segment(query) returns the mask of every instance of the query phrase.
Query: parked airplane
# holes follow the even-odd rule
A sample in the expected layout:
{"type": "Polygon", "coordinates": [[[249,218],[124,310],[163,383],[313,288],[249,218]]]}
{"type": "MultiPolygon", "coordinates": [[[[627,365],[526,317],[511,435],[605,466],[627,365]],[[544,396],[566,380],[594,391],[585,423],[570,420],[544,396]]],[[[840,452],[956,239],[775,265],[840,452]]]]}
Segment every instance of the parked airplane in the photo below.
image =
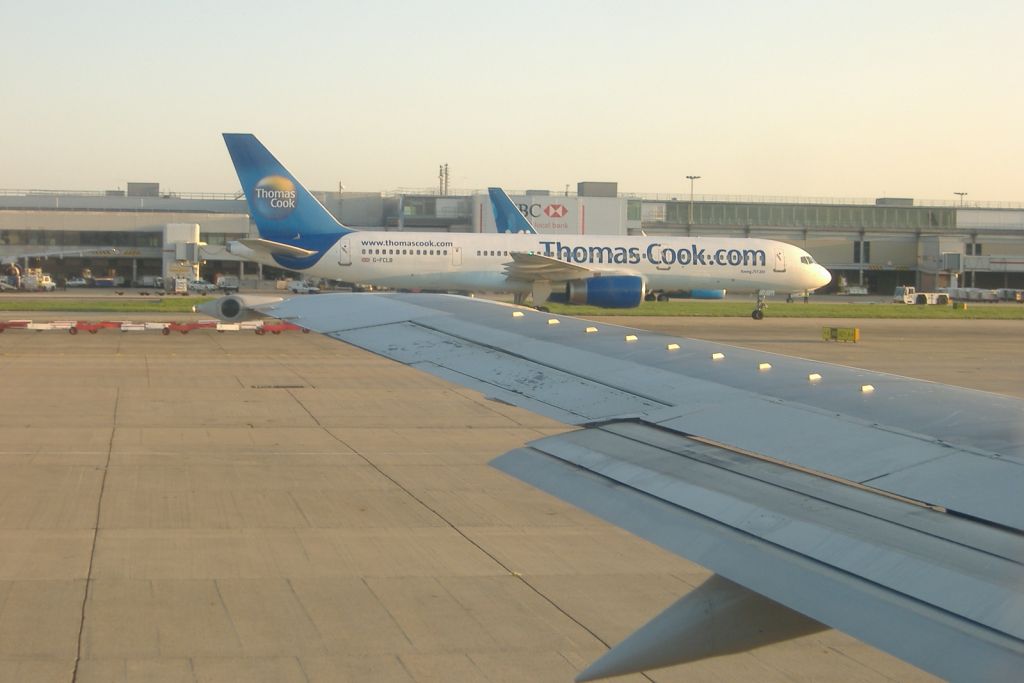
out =
{"type": "MultiPolygon", "coordinates": [[[[230,243],[228,251],[240,257],[316,277],[402,289],[450,290],[512,293],[520,303],[529,295],[538,308],[550,300],[607,307],[637,307],[648,292],[711,289],[758,293],[758,300],[752,318],[763,318],[764,292],[797,293],[819,288],[831,281],[831,275],[800,247],[763,239],[515,234],[405,233],[353,230],[339,223],[252,134],[223,134],[260,237],[230,243]]],[[[499,200],[497,211],[507,210],[499,200]]]]}

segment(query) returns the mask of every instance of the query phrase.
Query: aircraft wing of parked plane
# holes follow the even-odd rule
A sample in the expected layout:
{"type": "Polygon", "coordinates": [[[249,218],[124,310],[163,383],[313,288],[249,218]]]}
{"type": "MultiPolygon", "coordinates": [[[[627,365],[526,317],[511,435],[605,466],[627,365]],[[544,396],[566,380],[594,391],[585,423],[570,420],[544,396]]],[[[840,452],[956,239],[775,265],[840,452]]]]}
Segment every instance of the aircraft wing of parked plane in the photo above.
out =
{"type": "Polygon", "coordinates": [[[542,255],[528,252],[510,252],[511,263],[505,265],[505,272],[509,279],[532,282],[536,280],[562,281],[589,277],[593,274],[594,270],[590,268],[570,263],[542,255]]]}
{"type": "Polygon", "coordinates": [[[691,339],[674,338],[482,300],[446,295],[329,294],[270,302],[235,295],[201,305],[200,310],[233,321],[256,313],[283,319],[579,428],[535,441],[494,460],[494,466],[712,570],[712,578],[680,599],[581,673],[580,681],[668,666],[775,642],[832,626],[935,674],[953,680],[1008,680],[1017,678],[1024,665],[1024,435],[1020,399],[691,339]]]}
{"type": "Polygon", "coordinates": [[[121,252],[115,248],[88,248],[86,249],[53,250],[34,252],[29,253],[7,254],[0,256],[0,264],[16,263],[20,260],[26,259],[47,258],[65,258],[90,256],[117,255],[121,252]]]}

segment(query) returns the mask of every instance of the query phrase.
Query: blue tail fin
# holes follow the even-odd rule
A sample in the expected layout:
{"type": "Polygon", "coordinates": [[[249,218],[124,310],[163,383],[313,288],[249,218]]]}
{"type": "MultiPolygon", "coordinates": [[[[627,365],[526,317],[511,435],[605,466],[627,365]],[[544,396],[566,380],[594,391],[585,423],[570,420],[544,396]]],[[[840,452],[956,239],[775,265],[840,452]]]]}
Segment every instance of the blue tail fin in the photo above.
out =
{"type": "Polygon", "coordinates": [[[501,188],[492,187],[487,189],[490,196],[496,225],[498,232],[503,233],[507,232],[536,234],[537,232],[508,196],[501,188]]]}
{"type": "Polygon", "coordinates": [[[336,220],[252,134],[224,133],[224,139],[247,200],[250,212],[263,239],[290,245],[317,252],[316,256],[300,259],[289,258],[286,267],[299,269],[311,266],[342,236],[352,231],[336,220]]]}

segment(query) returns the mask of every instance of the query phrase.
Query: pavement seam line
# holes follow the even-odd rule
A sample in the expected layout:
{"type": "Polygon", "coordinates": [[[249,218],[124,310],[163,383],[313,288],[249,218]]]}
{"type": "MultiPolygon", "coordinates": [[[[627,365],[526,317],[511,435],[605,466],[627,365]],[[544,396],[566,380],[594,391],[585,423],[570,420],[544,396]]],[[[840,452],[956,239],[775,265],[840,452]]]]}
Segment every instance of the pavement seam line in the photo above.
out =
{"type": "Polygon", "coordinates": [[[76,654],[72,674],[72,683],[77,682],[78,669],[81,662],[86,611],[93,583],[93,572],[100,525],[101,513],[107,477],[109,470],[117,427],[117,420],[120,398],[120,387],[115,389],[115,399],[112,420],[112,425],[107,454],[103,469],[94,520],[93,537],[81,609],[78,633],[76,654]]]}
{"type": "MultiPolygon", "coordinates": [[[[525,586],[561,614],[607,648],[611,648],[610,644],[593,630],[569,613],[541,590],[532,584],[520,573],[514,571],[476,541],[470,537],[457,526],[383,470],[324,426],[320,422],[291,390],[287,390],[293,399],[305,410],[318,426],[325,431],[335,440],[350,450],[382,476],[389,481],[424,508],[428,510],[456,533],[486,556],[509,575],[518,580],[525,586]]],[[[640,674],[646,678],[646,674],[640,674]]]]}
{"type": "MultiPolygon", "coordinates": [[[[438,518],[453,531],[502,569],[505,573],[518,581],[561,614],[607,648],[611,650],[611,644],[579,620],[533,584],[521,573],[513,570],[447,518],[415,494],[347,444],[343,440],[332,434],[339,442],[352,450],[377,472],[390,481],[407,495],[438,518]]],[[[646,674],[640,673],[645,679],[651,680],[646,674]]]]}

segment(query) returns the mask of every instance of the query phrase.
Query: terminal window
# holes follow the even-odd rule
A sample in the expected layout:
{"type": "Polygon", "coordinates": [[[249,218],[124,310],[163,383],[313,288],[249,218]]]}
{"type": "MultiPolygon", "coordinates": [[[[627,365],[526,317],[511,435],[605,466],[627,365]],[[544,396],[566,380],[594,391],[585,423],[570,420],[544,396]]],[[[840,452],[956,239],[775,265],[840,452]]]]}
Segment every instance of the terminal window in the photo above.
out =
{"type": "Polygon", "coordinates": [[[853,263],[863,264],[870,263],[870,241],[854,241],[853,259],[853,263]]]}

